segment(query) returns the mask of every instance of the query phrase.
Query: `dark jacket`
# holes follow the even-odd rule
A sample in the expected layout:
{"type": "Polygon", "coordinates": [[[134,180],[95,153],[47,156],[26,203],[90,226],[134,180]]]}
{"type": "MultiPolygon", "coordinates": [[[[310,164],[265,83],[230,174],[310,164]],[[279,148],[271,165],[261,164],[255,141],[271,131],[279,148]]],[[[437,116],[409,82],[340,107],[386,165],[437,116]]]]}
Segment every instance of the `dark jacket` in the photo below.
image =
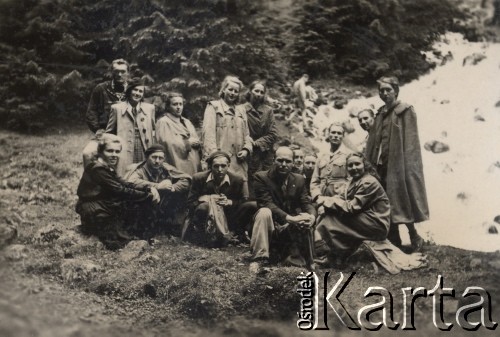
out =
{"type": "Polygon", "coordinates": [[[382,180],[386,182],[385,188],[391,204],[391,221],[396,224],[419,222],[429,219],[429,212],[424,178],[420,144],[418,133],[416,114],[412,106],[398,101],[396,105],[391,111],[384,106],[380,108],[369,134],[366,149],[366,158],[376,167],[380,144],[378,144],[382,130],[383,116],[389,114],[386,118],[390,118],[387,164],[387,173],[385,177],[381,176],[382,180]]]}
{"type": "Polygon", "coordinates": [[[305,185],[305,181],[303,176],[295,173],[289,173],[286,192],[287,193],[283,193],[281,184],[277,183],[278,179],[274,167],[269,170],[256,173],[254,177],[255,181],[254,183],[255,195],[257,202],[259,208],[269,208],[272,212],[274,221],[282,225],[286,223],[286,215],[296,215],[302,212],[305,212],[316,216],[316,211],[312,204],[312,202],[305,185]]]}
{"type": "Polygon", "coordinates": [[[115,91],[112,84],[112,81],[107,81],[97,85],[92,92],[86,115],[86,121],[89,128],[93,133],[100,129],[106,129],[108,122],[111,105],[125,100],[124,93],[115,91]]]}
{"type": "Polygon", "coordinates": [[[116,170],[104,163],[97,161],[89,164],[85,169],[77,190],[77,194],[79,198],[79,203],[91,201],[100,201],[100,200],[121,202],[122,201],[138,201],[147,199],[149,195],[149,187],[139,187],[132,183],[123,180],[117,175],[116,170]]]}
{"type": "MultiPolygon", "coordinates": [[[[218,194],[216,191],[216,187],[213,180],[207,182],[207,178],[211,172],[209,169],[208,171],[200,172],[193,175],[191,187],[188,198],[188,204],[190,209],[193,209],[197,207],[199,203],[198,198],[204,195],[218,194]]],[[[232,200],[232,204],[231,208],[236,208],[241,202],[247,201],[248,197],[244,192],[244,181],[242,177],[229,172],[227,173],[230,183],[222,185],[219,190],[219,194],[224,194],[228,199],[232,200]]]]}

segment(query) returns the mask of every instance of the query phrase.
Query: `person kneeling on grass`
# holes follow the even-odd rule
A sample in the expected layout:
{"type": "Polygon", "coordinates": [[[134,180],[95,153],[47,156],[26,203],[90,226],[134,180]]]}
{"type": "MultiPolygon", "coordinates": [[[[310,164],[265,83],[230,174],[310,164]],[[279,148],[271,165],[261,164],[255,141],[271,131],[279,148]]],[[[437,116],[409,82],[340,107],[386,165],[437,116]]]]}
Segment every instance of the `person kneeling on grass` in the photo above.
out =
{"type": "Polygon", "coordinates": [[[343,265],[348,257],[354,253],[365,240],[374,241],[381,241],[386,239],[389,228],[391,210],[389,200],[386,193],[377,179],[375,171],[361,153],[352,153],[346,156],[346,166],[349,176],[347,188],[341,195],[320,195],[316,202],[320,206],[317,230],[330,249],[328,256],[329,264],[336,266],[343,265]]]}
{"type": "Polygon", "coordinates": [[[121,139],[114,135],[105,134],[99,141],[97,149],[98,159],[86,166],[78,187],[77,192],[79,199],[76,206],[76,212],[81,216],[82,230],[84,234],[97,236],[108,249],[117,249],[123,247],[131,238],[126,232],[124,228],[123,210],[127,208],[127,203],[159,203],[161,197],[155,187],[144,187],[122,180],[117,174],[116,169],[122,149],[121,139]]]}
{"type": "Polygon", "coordinates": [[[159,191],[161,198],[160,204],[156,205],[150,204],[145,207],[135,207],[131,209],[131,224],[134,230],[134,234],[149,239],[157,233],[167,231],[172,234],[180,235],[180,228],[185,219],[185,206],[191,180],[190,176],[165,162],[165,148],[160,144],[154,144],[145,151],[146,160],[140,163],[130,165],[124,179],[133,183],[140,187],[154,187],[159,191]]]}
{"type": "Polygon", "coordinates": [[[192,185],[188,197],[189,217],[186,221],[183,229],[182,238],[191,240],[209,246],[216,246],[225,245],[232,242],[237,242],[230,230],[236,233],[241,241],[245,239],[244,234],[257,208],[256,203],[248,201],[248,190],[245,186],[246,182],[244,178],[228,171],[230,164],[230,155],[222,151],[216,151],[206,160],[210,170],[197,173],[193,176],[192,185]]]}

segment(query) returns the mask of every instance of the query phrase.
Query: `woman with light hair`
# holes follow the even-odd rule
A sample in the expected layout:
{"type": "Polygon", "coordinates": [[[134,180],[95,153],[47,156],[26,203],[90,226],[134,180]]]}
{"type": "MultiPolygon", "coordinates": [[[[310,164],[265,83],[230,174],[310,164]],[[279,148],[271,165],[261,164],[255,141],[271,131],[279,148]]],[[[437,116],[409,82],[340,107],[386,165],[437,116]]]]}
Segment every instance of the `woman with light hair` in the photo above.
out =
{"type": "Polygon", "coordinates": [[[128,202],[160,202],[159,192],[153,187],[141,188],[134,184],[123,180],[119,177],[116,170],[119,162],[122,149],[122,143],[120,137],[110,134],[104,134],[99,140],[97,148],[97,159],[86,166],[77,190],[78,200],[75,211],[81,216],[82,230],[84,234],[97,236],[108,249],[117,249],[123,247],[131,238],[126,232],[124,226],[124,211],[128,202]]]}
{"type": "Polygon", "coordinates": [[[219,93],[220,99],[209,102],[205,110],[202,130],[203,148],[203,158],[206,159],[213,153],[217,151],[223,151],[229,153],[231,157],[231,161],[229,169],[230,172],[241,176],[247,181],[248,175],[248,158],[252,151],[252,140],[249,134],[246,112],[242,105],[237,105],[239,100],[240,93],[243,87],[243,83],[235,76],[226,76],[223,81],[219,93]]]}

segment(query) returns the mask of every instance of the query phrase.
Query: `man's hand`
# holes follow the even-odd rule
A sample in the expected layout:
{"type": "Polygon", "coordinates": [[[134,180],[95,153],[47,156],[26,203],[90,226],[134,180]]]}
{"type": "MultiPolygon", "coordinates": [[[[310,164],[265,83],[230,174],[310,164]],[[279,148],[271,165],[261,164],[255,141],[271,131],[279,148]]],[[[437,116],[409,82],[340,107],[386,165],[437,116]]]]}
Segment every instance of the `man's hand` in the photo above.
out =
{"type": "Polygon", "coordinates": [[[162,181],[156,186],[156,189],[161,190],[168,190],[170,191],[172,187],[172,181],[170,179],[166,179],[162,181]]]}
{"type": "Polygon", "coordinates": [[[231,205],[233,204],[232,200],[227,198],[224,194],[220,194],[219,198],[216,203],[220,206],[225,207],[233,206],[231,205]]]}
{"type": "Polygon", "coordinates": [[[152,200],[155,204],[159,204],[160,202],[160,195],[157,189],[153,187],[150,190],[150,191],[152,195],[152,200]]]}
{"type": "Polygon", "coordinates": [[[244,149],[240,151],[237,154],[237,160],[240,161],[244,161],[247,157],[249,153],[250,152],[246,149],[244,149]]]}

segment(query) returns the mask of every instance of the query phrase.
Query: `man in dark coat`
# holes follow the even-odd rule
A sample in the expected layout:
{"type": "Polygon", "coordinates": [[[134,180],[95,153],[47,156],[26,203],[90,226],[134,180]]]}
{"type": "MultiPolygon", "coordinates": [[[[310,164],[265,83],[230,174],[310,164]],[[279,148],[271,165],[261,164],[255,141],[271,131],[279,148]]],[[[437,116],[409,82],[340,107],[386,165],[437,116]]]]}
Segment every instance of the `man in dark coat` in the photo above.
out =
{"type": "Polygon", "coordinates": [[[287,147],[281,147],[276,150],[274,164],[271,170],[259,172],[255,175],[255,194],[259,209],[255,216],[250,245],[253,259],[265,264],[269,262],[272,245],[281,251],[277,254],[279,258],[285,257],[285,262],[294,265],[305,266],[313,270],[313,226],[316,214],[306,187],[304,177],[298,174],[291,173],[294,157],[293,151],[287,147]]]}
{"type": "Polygon", "coordinates": [[[244,178],[228,171],[230,163],[230,157],[228,153],[221,151],[216,151],[207,160],[207,164],[211,170],[197,173],[193,176],[192,183],[188,198],[189,218],[183,230],[183,237],[193,235],[189,233],[199,231],[204,228],[207,235],[207,227],[211,227],[209,215],[218,210],[210,209],[222,207],[225,218],[229,227],[211,237],[200,238],[202,242],[208,244],[226,244],[228,240],[232,239],[226,230],[230,229],[236,233],[241,241],[244,237],[244,234],[257,208],[256,203],[248,201],[248,194],[245,184],[244,178]],[[218,239],[223,240],[220,243],[218,239]]]}
{"type": "Polygon", "coordinates": [[[125,176],[126,180],[141,188],[149,188],[154,187],[159,191],[161,199],[159,205],[151,205],[151,207],[142,206],[135,211],[136,222],[139,228],[135,228],[139,232],[145,232],[146,236],[153,236],[156,232],[169,229],[170,233],[180,234],[180,227],[185,219],[185,206],[191,180],[190,176],[165,162],[165,148],[159,144],[154,144],[145,151],[146,160],[140,163],[130,165],[125,176]]]}
{"type": "Polygon", "coordinates": [[[408,228],[412,246],[416,250],[422,247],[423,240],[418,234],[414,226],[414,222],[421,222],[429,219],[429,212],[426,193],[420,144],[418,133],[416,114],[412,106],[398,101],[399,87],[398,80],[394,77],[384,77],[379,80],[379,95],[386,104],[380,108],[369,134],[366,150],[366,156],[376,168],[381,180],[382,185],[386,191],[391,204],[391,223],[388,238],[394,245],[401,246],[398,224],[405,224],[408,228]]]}
{"type": "Polygon", "coordinates": [[[129,63],[122,59],[116,59],[111,64],[112,81],[106,81],[97,85],[92,92],[86,115],[86,121],[89,128],[94,133],[102,129],[106,129],[108,121],[111,105],[125,100],[125,93],[127,82],[129,75],[129,63]]]}

